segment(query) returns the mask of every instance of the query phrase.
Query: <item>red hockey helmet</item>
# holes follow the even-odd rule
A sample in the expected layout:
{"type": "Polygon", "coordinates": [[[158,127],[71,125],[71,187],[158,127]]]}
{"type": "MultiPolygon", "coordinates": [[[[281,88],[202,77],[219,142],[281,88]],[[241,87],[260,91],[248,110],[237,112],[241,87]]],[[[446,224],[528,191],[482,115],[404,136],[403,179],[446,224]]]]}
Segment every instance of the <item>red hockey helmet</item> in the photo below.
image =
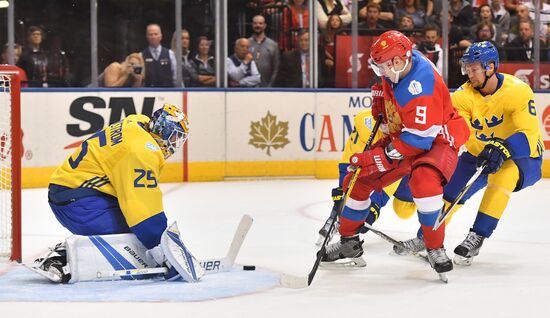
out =
{"type": "Polygon", "coordinates": [[[396,56],[400,57],[405,61],[411,57],[412,53],[412,43],[409,38],[400,32],[393,30],[384,32],[371,46],[370,55],[374,63],[379,64],[392,59],[396,56]]]}

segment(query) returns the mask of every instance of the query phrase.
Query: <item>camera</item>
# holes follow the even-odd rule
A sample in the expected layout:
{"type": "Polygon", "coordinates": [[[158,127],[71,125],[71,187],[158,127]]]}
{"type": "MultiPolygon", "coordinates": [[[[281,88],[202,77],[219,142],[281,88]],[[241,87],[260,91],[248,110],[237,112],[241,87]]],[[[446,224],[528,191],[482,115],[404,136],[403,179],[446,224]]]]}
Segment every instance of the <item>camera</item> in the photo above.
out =
{"type": "Polygon", "coordinates": [[[141,74],[143,69],[143,67],[141,66],[133,66],[133,72],[137,75],[141,74]]]}
{"type": "Polygon", "coordinates": [[[422,41],[418,47],[418,50],[422,52],[434,52],[435,50],[435,44],[430,42],[422,41]]]}

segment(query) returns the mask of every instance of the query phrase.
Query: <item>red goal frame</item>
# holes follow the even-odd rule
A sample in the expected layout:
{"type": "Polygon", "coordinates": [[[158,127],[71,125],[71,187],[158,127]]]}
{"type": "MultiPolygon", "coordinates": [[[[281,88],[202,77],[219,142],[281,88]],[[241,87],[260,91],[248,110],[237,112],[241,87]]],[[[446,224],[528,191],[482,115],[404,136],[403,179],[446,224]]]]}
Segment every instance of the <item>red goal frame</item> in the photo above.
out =
{"type": "Polygon", "coordinates": [[[21,167],[22,145],[20,102],[21,87],[20,70],[18,67],[10,65],[0,65],[0,74],[11,77],[10,89],[11,101],[11,134],[12,138],[11,147],[11,160],[12,164],[11,171],[11,186],[12,204],[11,208],[12,234],[12,239],[10,260],[21,262],[22,255],[21,228],[21,167]]]}

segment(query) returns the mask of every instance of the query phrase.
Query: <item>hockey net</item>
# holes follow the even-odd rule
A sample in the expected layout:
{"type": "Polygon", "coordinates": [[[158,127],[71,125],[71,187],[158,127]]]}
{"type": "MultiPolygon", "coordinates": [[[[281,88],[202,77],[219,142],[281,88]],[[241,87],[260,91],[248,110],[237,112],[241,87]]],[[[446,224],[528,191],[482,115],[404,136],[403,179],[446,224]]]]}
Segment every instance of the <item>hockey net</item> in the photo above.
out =
{"type": "Polygon", "coordinates": [[[18,70],[15,66],[0,65],[0,261],[7,259],[21,261],[21,153],[22,143],[20,121],[20,82],[18,70]]]}

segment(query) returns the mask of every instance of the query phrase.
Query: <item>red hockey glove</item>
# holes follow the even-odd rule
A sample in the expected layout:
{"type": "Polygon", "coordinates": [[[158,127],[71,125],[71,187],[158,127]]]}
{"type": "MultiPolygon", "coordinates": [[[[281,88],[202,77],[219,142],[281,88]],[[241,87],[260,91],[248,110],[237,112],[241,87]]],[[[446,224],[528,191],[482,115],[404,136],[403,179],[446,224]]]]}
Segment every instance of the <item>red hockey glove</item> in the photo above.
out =
{"type": "Polygon", "coordinates": [[[385,105],[384,98],[383,89],[382,85],[374,84],[376,85],[371,86],[372,104],[371,110],[372,114],[372,116],[376,121],[378,118],[379,114],[383,114],[385,117],[385,105]]]}
{"type": "Polygon", "coordinates": [[[397,166],[398,161],[389,159],[386,155],[383,147],[377,147],[372,150],[369,150],[362,153],[356,153],[350,157],[350,164],[353,166],[360,167],[363,169],[362,174],[370,175],[374,173],[385,172],[392,169],[397,166]]]}

